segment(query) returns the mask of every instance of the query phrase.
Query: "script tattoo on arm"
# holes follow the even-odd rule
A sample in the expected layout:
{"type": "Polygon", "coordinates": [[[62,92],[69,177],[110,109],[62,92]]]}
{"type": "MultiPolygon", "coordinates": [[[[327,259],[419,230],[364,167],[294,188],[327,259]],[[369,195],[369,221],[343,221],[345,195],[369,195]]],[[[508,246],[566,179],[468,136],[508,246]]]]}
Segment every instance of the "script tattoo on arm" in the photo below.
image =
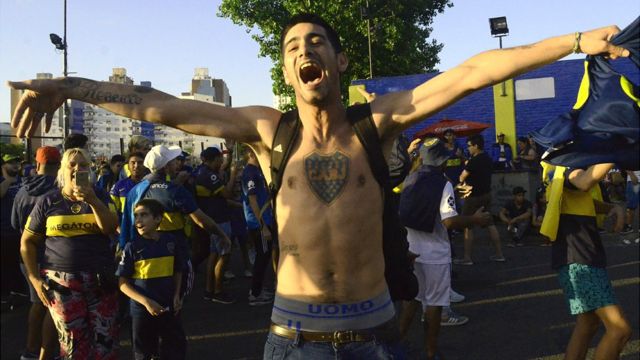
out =
{"type": "Polygon", "coordinates": [[[333,153],[328,155],[322,155],[316,152],[311,153],[304,158],[305,175],[311,188],[318,198],[326,204],[330,205],[339,197],[346,185],[349,175],[349,169],[350,161],[349,157],[337,150],[333,153]]]}
{"type": "Polygon", "coordinates": [[[66,78],[64,83],[68,90],[74,93],[72,97],[82,101],[86,101],[92,103],[114,103],[136,105],[140,105],[144,99],[138,94],[145,94],[154,91],[153,88],[141,86],[135,86],[132,90],[119,92],[113,91],[105,91],[103,88],[103,83],[97,81],[74,78],[66,78]]]}

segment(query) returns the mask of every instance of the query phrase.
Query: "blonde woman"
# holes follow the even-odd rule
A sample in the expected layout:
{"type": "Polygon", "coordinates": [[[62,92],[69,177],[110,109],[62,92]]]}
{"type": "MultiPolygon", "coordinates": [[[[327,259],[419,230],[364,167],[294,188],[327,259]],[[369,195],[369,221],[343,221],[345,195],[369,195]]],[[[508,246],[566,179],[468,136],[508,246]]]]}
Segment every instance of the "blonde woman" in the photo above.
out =
{"type": "Polygon", "coordinates": [[[116,316],[117,310],[115,278],[109,236],[116,231],[117,219],[104,202],[96,196],[91,179],[90,158],[84,149],[75,148],[64,151],[57,179],[59,188],[51,191],[41,197],[36,204],[27,221],[21,241],[21,254],[25,264],[28,276],[43,304],[48,307],[57,329],[62,356],[69,359],[117,359],[115,346],[117,337],[116,316]],[[36,256],[38,244],[44,241],[45,251],[39,270],[36,256]]]}

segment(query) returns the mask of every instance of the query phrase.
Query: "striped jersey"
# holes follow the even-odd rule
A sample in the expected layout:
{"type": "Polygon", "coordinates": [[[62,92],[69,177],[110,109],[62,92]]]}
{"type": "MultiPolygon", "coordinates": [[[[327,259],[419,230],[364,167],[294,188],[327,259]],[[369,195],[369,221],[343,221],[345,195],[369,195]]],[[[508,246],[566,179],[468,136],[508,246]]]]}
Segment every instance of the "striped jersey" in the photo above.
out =
{"type": "MultiPolygon", "coordinates": [[[[174,274],[182,272],[186,263],[186,257],[183,247],[178,244],[179,239],[174,234],[161,232],[158,241],[139,237],[126,244],[116,272],[117,276],[129,279],[136,290],[145,296],[155,301],[163,307],[168,307],[173,311],[173,297],[175,290],[174,274]]],[[[130,310],[132,315],[146,312],[146,308],[132,299],[130,310]]]]}
{"type": "Polygon", "coordinates": [[[95,217],[88,203],[84,202],[73,201],[64,196],[61,191],[51,191],[42,196],[36,203],[26,222],[25,231],[45,236],[45,250],[41,268],[67,272],[88,271],[99,271],[112,264],[113,258],[109,245],[110,241],[109,237],[103,234],[98,225],[95,217]]]}

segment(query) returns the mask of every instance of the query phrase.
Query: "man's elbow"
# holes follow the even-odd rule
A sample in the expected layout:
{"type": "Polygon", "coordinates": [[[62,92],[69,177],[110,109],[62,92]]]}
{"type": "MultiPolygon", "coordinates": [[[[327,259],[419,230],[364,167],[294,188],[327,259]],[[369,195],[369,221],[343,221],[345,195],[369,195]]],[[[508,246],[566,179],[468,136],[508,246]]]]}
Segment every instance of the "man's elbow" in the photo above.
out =
{"type": "Polygon", "coordinates": [[[449,230],[454,226],[454,223],[453,218],[448,218],[441,221],[442,225],[449,230]]]}

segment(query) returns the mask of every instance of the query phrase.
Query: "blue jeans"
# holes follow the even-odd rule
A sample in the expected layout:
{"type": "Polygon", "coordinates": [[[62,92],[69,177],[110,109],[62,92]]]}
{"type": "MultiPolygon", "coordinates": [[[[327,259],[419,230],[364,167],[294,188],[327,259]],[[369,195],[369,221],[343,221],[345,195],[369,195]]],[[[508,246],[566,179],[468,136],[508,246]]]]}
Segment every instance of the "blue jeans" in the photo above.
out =
{"type": "Polygon", "coordinates": [[[329,342],[306,342],[299,337],[296,339],[290,339],[269,333],[265,346],[263,360],[303,359],[304,360],[327,359],[406,359],[406,353],[399,343],[387,343],[379,341],[359,342],[354,342],[335,345],[329,342]]]}

